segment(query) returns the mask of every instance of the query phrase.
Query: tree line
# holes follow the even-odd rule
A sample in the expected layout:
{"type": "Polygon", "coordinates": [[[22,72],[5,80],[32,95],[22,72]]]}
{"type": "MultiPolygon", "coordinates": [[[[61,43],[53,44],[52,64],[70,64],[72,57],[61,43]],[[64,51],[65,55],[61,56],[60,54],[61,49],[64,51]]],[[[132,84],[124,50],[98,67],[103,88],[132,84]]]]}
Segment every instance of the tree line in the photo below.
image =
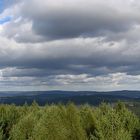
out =
{"type": "Polygon", "coordinates": [[[127,109],[123,103],[119,102],[112,106],[108,104],[103,103],[97,107],[94,107],[89,105],[85,105],[77,106],[72,103],[68,103],[67,105],[59,104],[46,105],[42,107],[35,102],[33,102],[32,105],[25,104],[24,106],[6,105],[0,105],[0,140],[140,140],[140,119],[133,113],[127,109]]]}

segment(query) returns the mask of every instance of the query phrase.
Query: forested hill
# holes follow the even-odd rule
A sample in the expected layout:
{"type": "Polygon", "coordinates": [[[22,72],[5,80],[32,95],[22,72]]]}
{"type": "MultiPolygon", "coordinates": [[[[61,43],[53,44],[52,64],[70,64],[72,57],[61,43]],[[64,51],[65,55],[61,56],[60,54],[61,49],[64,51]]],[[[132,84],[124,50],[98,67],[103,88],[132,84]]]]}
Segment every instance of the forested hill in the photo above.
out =
{"type": "Polygon", "coordinates": [[[8,104],[12,104],[13,103],[17,105],[22,105],[26,102],[29,104],[31,104],[34,100],[38,102],[39,105],[42,105],[56,103],[60,103],[58,102],[64,103],[64,104],[69,102],[70,101],[74,102],[76,104],[83,104],[87,103],[93,105],[97,105],[101,103],[102,102],[108,102],[110,103],[115,102],[119,100],[124,101],[135,101],[140,102],[140,91],[129,91],[123,90],[125,91],[118,91],[104,92],[86,91],[45,91],[21,92],[0,92],[0,103],[8,104]]]}
{"type": "Polygon", "coordinates": [[[120,102],[116,104],[112,107],[112,106],[106,104],[102,104],[98,107],[92,107],[88,105],[76,106],[72,103],[65,105],[60,104],[54,105],[39,106],[35,102],[29,107],[26,103],[24,106],[6,105],[0,105],[0,140],[140,140],[140,122],[139,118],[126,108],[124,104],[120,102]]]}

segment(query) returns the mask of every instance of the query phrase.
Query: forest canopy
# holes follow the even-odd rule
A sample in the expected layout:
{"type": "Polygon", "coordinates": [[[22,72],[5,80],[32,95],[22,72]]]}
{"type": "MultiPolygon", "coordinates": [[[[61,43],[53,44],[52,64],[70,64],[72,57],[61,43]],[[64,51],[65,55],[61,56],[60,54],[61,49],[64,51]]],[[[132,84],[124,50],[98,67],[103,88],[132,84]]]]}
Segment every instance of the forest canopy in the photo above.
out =
{"type": "Polygon", "coordinates": [[[140,121],[138,117],[126,108],[123,103],[119,102],[113,106],[103,103],[97,107],[86,105],[77,106],[72,103],[68,103],[67,105],[57,104],[58,105],[53,104],[40,107],[36,102],[33,102],[32,105],[25,104],[24,106],[6,105],[0,105],[0,140],[140,140],[140,121]]]}

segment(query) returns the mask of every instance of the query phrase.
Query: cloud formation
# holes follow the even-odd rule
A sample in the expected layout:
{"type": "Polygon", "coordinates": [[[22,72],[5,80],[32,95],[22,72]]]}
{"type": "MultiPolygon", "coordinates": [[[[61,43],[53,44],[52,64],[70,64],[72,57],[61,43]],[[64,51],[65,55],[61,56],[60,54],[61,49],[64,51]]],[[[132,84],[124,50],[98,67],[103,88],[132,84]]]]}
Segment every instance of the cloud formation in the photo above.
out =
{"type": "Polygon", "coordinates": [[[11,17],[9,21],[0,24],[0,85],[3,89],[8,86],[10,90],[26,87],[29,90],[63,89],[68,90],[92,90],[101,90],[134,89],[140,89],[139,80],[140,82],[140,65],[139,61],[140,57],[140,43],[139,39],[140,33],[140,2],[137,0],[117,0],[119,1],[111,0],[104,1],[102,0],[67,0],[69,1],[61,0],[48,0],[44,1],[32,0],[12,1],[8,3],[8,0],[5,3],[5,10],[0,14],[0,18],[11,17]]]}

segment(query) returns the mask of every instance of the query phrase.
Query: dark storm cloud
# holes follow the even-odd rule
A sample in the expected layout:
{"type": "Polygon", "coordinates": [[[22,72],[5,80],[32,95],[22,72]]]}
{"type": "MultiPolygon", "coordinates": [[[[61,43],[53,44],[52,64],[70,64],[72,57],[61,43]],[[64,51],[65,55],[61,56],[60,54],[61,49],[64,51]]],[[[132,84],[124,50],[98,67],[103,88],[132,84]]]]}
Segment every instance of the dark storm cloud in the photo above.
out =
{"type": "MultiPolygon", "coordinates": [[[[124,32],[128,30],[133,27],[133,25],[140,22],[140,17],[138,14],[134,14],[133,11],[128,12],[124,12],[122,8],[121,11],[114,7],[115,5],[111,7],[110,3],[107,2],[103,4],[97,1],[93,1],[93,2],[89,0],[86,2],[82,0],[80,5],[79,6],[80,2],[79,0],[78,1],[72,2],[72,4],[68,2],[64,3],[63,2],[65,1],[62,1],[58,2],[58,5],[53,4],[49,1],[47,2],[43,2],[47,9],[42,10],[41,8],[45,6],[41,5],[36,2],[33,3],[33,8],[29,10],[29,6],[26,2],[23,9],[23,15],[33,21],[33,25],[32,27],[36,34],[42,35],[43,36],[47,38],[45,39],[52,40],[57,39],[72,38],[81,36],[85,37],[92,36],[106,36],[107,38],[108,32],[115,32],[116,35],[119,32],[124,32]],[[32,10],[35,8],[39,9],[38,10],[34,12],[32,10]],[[74,2],[76,6],[73,6],[74,2]]],[[[116,1],[116,5],[117,7],[117,3],[116,1]]]]}
{"type": "Polygon", "coordinates": [[[128,29],[132,23],[128,20],[130,19],[123,19],[123,17],[119,17],[117,20],[111,13],[113,13],[117,16],[116,12],[112,11],[110,13],[110,10],[109,13],[104,14],[106,15],[99,15],[97,12],[96,14],[86,13],[85,15],[81,15],[81,12],[77,13],[79,14],[74,13],[62,15],[57,14],[57,12],[54,16],[50,14],[48,18],[48,20],[45,16],[43,17],[45,18],[36,20],[37,19],[33,19],[33,29],[37,34],[45,36],[49,39],[57,39],[68,38],[72,38],[80,36],[85,36],[85,37],[89,36],[93,36],[106,35],[103,33],[107,30],[114,32],[119,32],[123,30],[125,30],[124,31],[128,29]]]}
{"type": "Polygon", "coordinates": [[[27,1],[29,0],[23,0],[21,5],[20,3],[15,6],[20,8],[15,8],[18,12],[15,18],[20,17],[20,20],[13,21],[5,27],[5,35],[10,38],[14,38],[17,42],[42,42],[50,40],[63,39],[69,38],[84,37],[96,37],[105,36],[108,40],[115,39],[115,40],[120,39],[127,37],[131,40],[132,39],[128,35],[130,31],[133,31],[135,26],[140,24],[139,6],[138,1],[133,2],[131,1],[120,1],[114,2],[113,0],[109,0],[105,2],[101,0],[93,0],[95,1],[87,0],[85,3],[85,0],[76,0],[68,1],[60,0],[59,2],[55,0],[51,1],[52,0],[42,1],[33,0],[27,1]]]}
{"type": "MultiPolygon", "coordinates": [[[[26,44],[26,47],[17,46],[16,49],[5,49],[5,46],[1,51],[0,68],[13,67],[18,69],[14,70],[9,69],[9,71],[4,71],[2,76],[15,76],[19,77],[26,76],[35,76],[37,77],[53,75],[68,74],[81,74],[86,73],[94,76],[99,75],[103,75],[116,72],[134,73],[138,74],[139,67],[139,53],[135,56],[131,53],[136,51],[139,52],[138,46],[133,46],[133,49],[127,50],[125,46],[129,47],[132,45],[122,42],[123,43],[114,42],[110,42],[105,40],[89,38],[89,39],[80,38],[78,39],[72,39],[68,40],[44,43],[40,43],[36,45],[34,44],[30,45],[26,44]],[[2,53],[6,51],[6,54],[2,53]]],[[[13,44],[14,47],[17,44],[13,44]]]]}

